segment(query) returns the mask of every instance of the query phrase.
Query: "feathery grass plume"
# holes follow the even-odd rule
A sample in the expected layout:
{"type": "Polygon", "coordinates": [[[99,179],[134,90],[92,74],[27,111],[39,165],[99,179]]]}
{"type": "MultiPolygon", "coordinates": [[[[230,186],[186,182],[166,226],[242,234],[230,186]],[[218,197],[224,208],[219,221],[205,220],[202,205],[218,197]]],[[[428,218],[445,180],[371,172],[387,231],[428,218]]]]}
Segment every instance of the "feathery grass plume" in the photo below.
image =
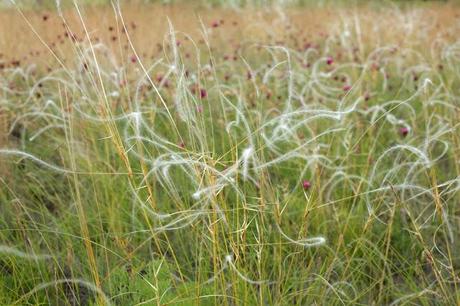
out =
{"type": "Polygon", "coordinates": [[[93,296],[98,304],[175,304],[232,305],[393,304],[454,305],[460,296],[458,223],[460,186],[459,125],[460,44],[457,37],[459,8],[444,4],[400,6],[386,3],[321,5],[307,1],[244,2],[253,8],[248,10],[240,0],[218,6],[196,6],[193,1],[165,6],[154,3],[128,6],[120,1],[110,1],[110,6],[88,7],[82,2],[56,2],[53,10],[29,11],[16,1],[12,11],[0,11],[0,26],[5,44],[0,44],[0,116],[5,133],[1,136],[0,158],[9,175],[0,178],[1,214],[0,304],[75,303],[76,298],[93,296]],[[19,251],[20,244],[24,250],[46,250],[47,254],[19,251]]]}

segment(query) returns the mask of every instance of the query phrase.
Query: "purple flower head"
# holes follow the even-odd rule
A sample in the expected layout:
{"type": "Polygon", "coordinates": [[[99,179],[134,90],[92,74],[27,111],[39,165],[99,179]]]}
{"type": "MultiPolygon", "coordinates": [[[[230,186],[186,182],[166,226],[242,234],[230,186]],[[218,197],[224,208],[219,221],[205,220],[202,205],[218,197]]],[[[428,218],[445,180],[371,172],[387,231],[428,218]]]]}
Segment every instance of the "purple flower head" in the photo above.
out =
{"type": "Polygon", "coordinates": [[[399,130],[399,134],[400,132],[401,136],[405,137],[407,136],[409,132],[409,128],[407,127],[402,127],[399,130]]]}
{"type": "Polygon", "coordinates": [[[202,88],[201,90],[200,88],[200,97],[201,99],[205,99],[207,96],[207,92],[206,90],[202,88]]]}

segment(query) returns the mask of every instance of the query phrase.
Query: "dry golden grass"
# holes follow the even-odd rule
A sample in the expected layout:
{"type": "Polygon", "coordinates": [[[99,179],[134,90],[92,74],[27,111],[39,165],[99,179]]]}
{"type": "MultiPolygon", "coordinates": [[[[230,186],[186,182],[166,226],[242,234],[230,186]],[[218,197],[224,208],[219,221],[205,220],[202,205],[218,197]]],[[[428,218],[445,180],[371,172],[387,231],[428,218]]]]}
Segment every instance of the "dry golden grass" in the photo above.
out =
{"type": "MultiPolygon", "coordinates": [[[[285,26],[277,25],[284,17],[290,19],[291,24],[302,30],[304,36],[295,38],[300,40],[311,35],[326,35],[327,25],[341,22],[346,15],[357,14],[364,18],[365,22],[362,26],[363,37],[374,47],[379,41],[400,45],[407,41],[415,41],[425,46],[441,32],[445,32],[446,38],[455,38],[459,30],[453,25],[460,16],[459,6],[435,4],[414,10],[422,16],[420,20],[426,23],[436,23],[429,34],[423,31],[423,37],[416,40],[410,38],[418,34],[416,29],[408,29],[410,33],[401,29],[393,29],[398,18],[415,18],[413,10],[402,14],[395,14],[396,10],[384,10],[368,7],[354,8],[349,10],[342,8],[303,8],[284,10],[285,17],[273,11],[244,9],[237,11],[215,8],[211,9],[190,5],[178,5],[170,6],[158,5],[134,5],[122,8],[124,19],[131,39],[140,56],[145,57],[154,57],[159,53],[157,44],[161,44],[168,29],[167,17],[170,19],[176,31],[186,33],[198,41],[202,38],[203,27],[209,27],[213,21],[224,21],[225,31],[219,32],[219,38],[224,42],[254,41],[259,37],[271,36],[274,41],[287,33],[285,26]],[[388,28],[388,31],[378,31],[378,35],[368,30],[375,26],[388,28]]],[[[85,38],[84,30],[80,18],[74,9],[63,11],[68,27],[67,32],[59,15],[49,12],[25,11],[23,16],[16,10],[0,11],[0,28],[4,29],[0,41],[0,62],[7,66],[32,62],[49,64],[51,59],[49,47],[65,60],[71,60],[75,56],[70,39],[65,36],[73,33],[78,41],[85,38]]],[[[81,8],[83,19],[93,42],[99,41],[108,45],[120,55],[129,56],[130,52],[121,21],[115,19],[113,8],[108,7],[89,7],[81,8]]]]}

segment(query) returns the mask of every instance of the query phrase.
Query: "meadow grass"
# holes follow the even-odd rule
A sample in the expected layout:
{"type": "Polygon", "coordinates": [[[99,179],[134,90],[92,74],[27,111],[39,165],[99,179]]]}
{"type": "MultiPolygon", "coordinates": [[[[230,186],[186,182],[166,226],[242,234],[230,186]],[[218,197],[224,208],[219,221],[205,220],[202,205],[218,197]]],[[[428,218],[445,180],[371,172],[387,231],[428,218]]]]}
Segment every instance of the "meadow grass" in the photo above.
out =
{"type": "Polygon", "coordinates": [[[111,6],[87,7],[75,4],[50,11],[23,11],[20,6],[0,12],[0,88],[0,305],[460,305],[460,181],[459,84],[460,70],[459,9],[453,5],[434,4],[404,8],[392,5],[341,7],[282,8],[278,6],[249,9],[206,8],[190,4],[121,6],[115,1],[111,6]]]}

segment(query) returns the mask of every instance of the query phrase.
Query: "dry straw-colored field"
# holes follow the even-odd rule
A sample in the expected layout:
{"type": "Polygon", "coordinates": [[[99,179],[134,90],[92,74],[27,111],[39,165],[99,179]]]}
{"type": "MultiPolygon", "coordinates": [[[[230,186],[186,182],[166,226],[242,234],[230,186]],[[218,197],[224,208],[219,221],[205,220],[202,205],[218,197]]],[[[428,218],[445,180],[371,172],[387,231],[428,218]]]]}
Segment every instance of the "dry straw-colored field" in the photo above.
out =
{"type": "MultiPolygon", "coordinates": [[[[214,22],[224,21],[211,37],[216,47],[229,48],[237,44],[280,42],[287,40],[297,41],[300,49],[306,40],[310,41],[319,36],[325,36],[341,30],[339,24],[352,15],[360,19],[362,43],[369,46],[391,44],[424,49],[432,43],[434,38],[439,39],[439,35],[448,40],[458,39],[458,20],[460,16],[460,7],[454,4],[444,5],[435,3],[404,12],[384,9],[375,4],[349,8],[345,5],[323,8],[312,7],[302,8],[285,8],[281,11],[259,8],[243,8],[237,11],[220,8],[207,8],[191,4],[187,5],[134,4],[122,8],[123,18],[131,40],[141,56],[147,58],[156,57],[161,54],[156,45],[164,43],[165,35],[168,31],[168,18],[177,31],[185,33],[195,39],[197,44],[203,37],[203,29],[208,27],[214,22]]],[[[67,26],[55,12],[23,10],[21,13],[14,9],[0,11],[0,25],[2,32],[0,43],[1,59],[4,65],[11,66],[14,62],[50,64],[50,49],[70,61],[75,57],[74,49],[68,36],[73,33],[78,41],[87,40],[82,21],[93,42],[102,42],[119,54],[128,57],[133,53],[128,45],[121,18],[115,16],[113,8],[109,6],[80,8],[82,16],[74,9],[68,8],[63,10],[67,26]]]]}

